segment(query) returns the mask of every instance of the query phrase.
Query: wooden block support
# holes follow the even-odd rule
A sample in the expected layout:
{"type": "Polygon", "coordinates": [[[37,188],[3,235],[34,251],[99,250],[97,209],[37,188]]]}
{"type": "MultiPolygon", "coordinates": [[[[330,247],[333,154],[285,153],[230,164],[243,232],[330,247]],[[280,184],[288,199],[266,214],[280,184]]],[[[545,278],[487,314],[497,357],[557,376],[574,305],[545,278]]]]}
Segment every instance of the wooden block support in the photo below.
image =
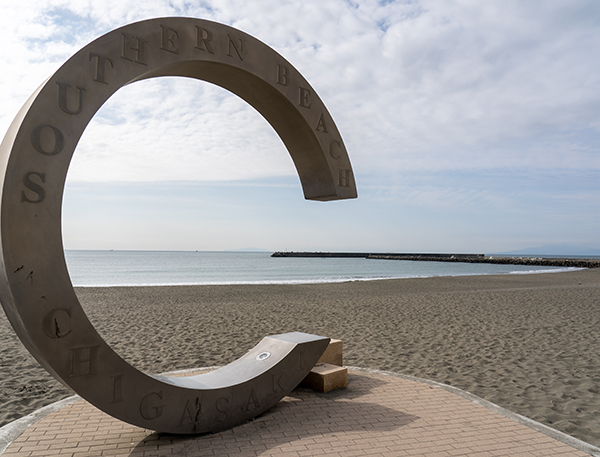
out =
{"type": "Polygon", "coordinates": [[[325,363],[339,366],[343,366],[343,344],[342,340],[336,339],[331,339],[329,344],[327,348],[317,363],[325,363]]]}
{"type": "Polygon", "coordinates": [[[320,392],[327,392],[334,389],[347,387],[347,368],[342,367],[326,363],[317,363],[308,375],[303,380],[300,385],[314,390],[320,392]]]}

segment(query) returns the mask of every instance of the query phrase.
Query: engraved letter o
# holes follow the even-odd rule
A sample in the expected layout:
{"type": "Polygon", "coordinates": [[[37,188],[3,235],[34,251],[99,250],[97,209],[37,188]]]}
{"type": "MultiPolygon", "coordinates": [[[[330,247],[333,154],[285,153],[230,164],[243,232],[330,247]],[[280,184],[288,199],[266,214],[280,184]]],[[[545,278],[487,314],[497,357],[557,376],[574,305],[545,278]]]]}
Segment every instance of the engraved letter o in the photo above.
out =
{"type": "Polygon", "coordinates": [[[61,152],[64,146],[64,137],[61,131],[57,128],[51,125],[47,124],[42,124],[37,127],[32,131],[31,140],[34,147],[37,151],[43,154],[48,155],[55,155],[61,152]],[[54,140],[54,145],[53,149],[49,150],[44,149],[42,142],[42,132],[45,128],[49,128],[53,132],[54,140]]]}

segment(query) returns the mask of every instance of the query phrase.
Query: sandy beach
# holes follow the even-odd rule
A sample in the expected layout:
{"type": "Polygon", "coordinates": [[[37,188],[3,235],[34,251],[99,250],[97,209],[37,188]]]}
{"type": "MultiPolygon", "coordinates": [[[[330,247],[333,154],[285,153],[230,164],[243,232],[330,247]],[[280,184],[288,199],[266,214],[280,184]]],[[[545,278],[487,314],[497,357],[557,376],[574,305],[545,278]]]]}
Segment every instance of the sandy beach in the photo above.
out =
{"type": "MultiPolygon", "coordinates": [[[[600,269],[561,273],[407,279],[333,284],[78,288],[77,293],[90,319],[107,341],[122,357],[141,370],[154,373],[187,368],[226,364],[242,355],[265,335],[294,331],[313,333],[344,340],[344,361],[345,365],[393,371],[451,384],[513,411],[546,424],[596,446],[600,443],[600,269]]],[[[17,338],[5,315],[0,313],[0,426],[72,393],[41,368],[17,338]]]]}

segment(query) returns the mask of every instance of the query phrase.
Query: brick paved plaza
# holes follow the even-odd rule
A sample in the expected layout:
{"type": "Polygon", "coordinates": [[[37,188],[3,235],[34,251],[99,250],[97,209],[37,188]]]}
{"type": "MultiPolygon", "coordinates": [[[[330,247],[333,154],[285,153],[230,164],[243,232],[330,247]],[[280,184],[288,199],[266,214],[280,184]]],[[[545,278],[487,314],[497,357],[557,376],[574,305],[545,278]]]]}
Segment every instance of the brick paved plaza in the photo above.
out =
{"type": "Polygon", "coordinates": [[[493,457],[508,456],[579,456],[598,455],[592,447],[585,452],[565,443],[561,437],[552,437],[436,385],[381,373],[350,369],[348,388],[321,394],[305,389],[297,389],[273,408],[249,423],[221,433],[198,436],[182,436],[161,434],[129,425],[114,419],[82,400],[67,405],[36,422],[9,445],[1,457],[58,456],[137,456],[142,457],[175,456],[374,456],[425,456],[432,457],[465,456],[493,457]]]}

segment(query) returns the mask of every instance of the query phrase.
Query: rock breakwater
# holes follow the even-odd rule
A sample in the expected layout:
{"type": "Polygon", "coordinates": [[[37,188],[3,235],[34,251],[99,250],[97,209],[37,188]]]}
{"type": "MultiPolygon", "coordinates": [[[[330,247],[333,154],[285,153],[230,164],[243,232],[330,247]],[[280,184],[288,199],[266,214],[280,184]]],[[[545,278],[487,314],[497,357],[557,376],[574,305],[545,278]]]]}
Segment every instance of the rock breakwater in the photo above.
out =
{"type": "Polygon", "coordinates": [[[457,262],[470,263],[507,264],[518,265],[550,266],[561,267],[584,268],[600,268],[600,260],[595,259],[557,258],[527,257],[511,257],[479,256],[481,255],[471,256],[464,255],[458,256],[440,256],[430,255],[426,256],[416,255],[387,255],[371,254],[366,258],[374,259],[421,261],[457,262]]]}
{"type": "Polygon", "coordinates": [[[446,254],[424,253],[415,254],[407,253],[370,253],[348,252],[274,252],[271,257],[312,257],[335,258],[357,258],[412,261],[426,261],[449,262],[501,264],[562,267],[575,268],[600,268],[600,259],[570,258],[529,257],[525,256],[517,257],[487,256],[483,254],[446,254]]]}

